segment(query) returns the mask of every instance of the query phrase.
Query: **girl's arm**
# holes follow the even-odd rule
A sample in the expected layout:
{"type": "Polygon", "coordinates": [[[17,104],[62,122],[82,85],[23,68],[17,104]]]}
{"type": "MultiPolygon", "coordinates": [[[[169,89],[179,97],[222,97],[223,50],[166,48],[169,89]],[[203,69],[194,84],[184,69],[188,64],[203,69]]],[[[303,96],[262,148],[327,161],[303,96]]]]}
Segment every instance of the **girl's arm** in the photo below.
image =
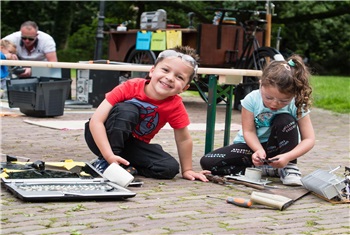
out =
{"type": "Polygon", "coordinates": [[[192,164],[192,158],[193,142],[187,127],[180,129],[174,129],[174,134],[178,152],[181,168],[181,170],[183,177],[189,180],[193,180],[198,179],[202,181],[206,182],[209,180],[203,175],[207,173],[209,174],[211,172],[207,171],[202,171],[201,173],[197,173],[193,171],[192,164]]]}
{"type": "Polygon", "coordinates": [[[109,113],[113,106],[105,99],[104,99],[100,105],[98,107],[95,112],[92,116],[89,124],[90,130],[96,144],[105,160],[110,164],[114,162],[118,164],[130,165],[129,164],[129,162],[122,158],[114,154],[112,150],[107,136],[106,129],[104,124],[107,119],[109,113]]]}
{"type": "Polygon", "coordinates": [[[266,153],[261,144],[256,133],[256,129],[254,121],[254,117],[253,113],[242,107],[242,111],[241,115],[242,121],[242,129],[244,138],[247,144],[253,151],[252,160],[254,165],[261,165],[264,164],[260,162],[259,158],[266,158],[266,153]]]}

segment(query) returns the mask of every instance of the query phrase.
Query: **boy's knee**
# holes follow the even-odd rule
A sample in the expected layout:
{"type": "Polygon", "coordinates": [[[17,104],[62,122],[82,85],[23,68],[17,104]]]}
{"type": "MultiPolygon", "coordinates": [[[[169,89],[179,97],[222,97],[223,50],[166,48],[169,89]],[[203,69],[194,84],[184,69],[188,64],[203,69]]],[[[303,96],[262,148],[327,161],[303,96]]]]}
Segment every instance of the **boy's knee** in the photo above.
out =
{"type": "Polygon", "coordinates": [[[179,172],[180,167],[178,162],[174,159],[171,161],[167,161],[166,164],[158,162],[159,163],[154,163],[147,173],[147,171],[145,172],[145,176],[148,177],[150,177],[158,179],[173,179],[179,172]]]}
{"type": "Polygon", "coordinates": [[[177,168],[171,168],[165,169],[167,170],[159,173],[157,178],[160,179],[173,179],[179,172],[179,167],[177,168]]]}
{"type": "Polygon", "coordinates": [[[139,110],[137,106],[133,104],[125,102],[121,103],[118,103],[114,106],[110,112],[109,117],[115,117],[127,120],[133,120],[136,122],[138,121],[139,115],[139,110]]]}
{"type": "Polygon", "coordinates": [[[156,174],[158,179],[173,179],[179,172],[179,168],[180,170],[179,164],[177,162],[173,162],[173,163],[166,166],[163,166],[163,169],[159,169],[156,174]]]}
{"type": "Polygon", "coordinates": [[[133,104],[122,102],[124,103],[119,103],[114,106],[111,110],[108,116],[107,120],[105,124],[107,131],[115,129],[121,130],[125,130],[130,131],[134,129],[137,124],[139,120],[139,110],[137,106],[133,104]]]}

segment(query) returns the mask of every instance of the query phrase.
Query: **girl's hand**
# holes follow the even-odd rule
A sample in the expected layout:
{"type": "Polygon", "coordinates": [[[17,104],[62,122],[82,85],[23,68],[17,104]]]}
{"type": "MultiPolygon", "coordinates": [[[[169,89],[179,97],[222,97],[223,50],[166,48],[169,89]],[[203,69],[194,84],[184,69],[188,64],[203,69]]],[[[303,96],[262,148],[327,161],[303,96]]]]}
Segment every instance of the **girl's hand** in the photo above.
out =
{"type": "Polygon", "coordinates": [[[211,174],[211,172],[207,170],[204,170],[198,173],[193,171],[194,170],[188,170],[182,173],[183,177],[184,178],[189,180],[193,180],[192,181],[196,179],[200,180],[204,182],[208,182],[209,181],[206,177],[205,175],[207,174],[211,174]]]}
{"type": "Polygon", "coordinates": [[[279,159],[268,164],[274,168],[284,168],[289,162],[289,161],[285,156],[284,158],[282,153],[281,155],[278,155],[272,158],[269,158],[269,160],[275,159],[279,159]]]}
{"type": "Polygon", "coordinates": [[[257,150],[257,151],[253,153],[252,157],[252,161],[255,166],[259,166],[263,165],[263,161],[262,163],[261,159],[265,159],[266,157],[266,153],[264,149],[261,149],[257,150]]]}

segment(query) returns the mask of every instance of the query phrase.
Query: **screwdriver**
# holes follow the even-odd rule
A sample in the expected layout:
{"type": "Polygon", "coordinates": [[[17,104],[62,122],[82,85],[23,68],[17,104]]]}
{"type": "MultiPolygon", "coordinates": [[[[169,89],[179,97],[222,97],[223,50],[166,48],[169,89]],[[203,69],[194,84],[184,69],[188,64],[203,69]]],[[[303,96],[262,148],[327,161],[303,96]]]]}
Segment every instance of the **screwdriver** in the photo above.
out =
{"type": "MultiPolygon", "coordinates": [[[[242,198],[232,197],[227,197],[226,202],[237,206],[244,207],[248,208],[252,206],[252,204],[251,200],[242,198]]],[[[226,200],[225,199],[209,196],[206,197],[213,198],[222,200],[226,200]]]]}

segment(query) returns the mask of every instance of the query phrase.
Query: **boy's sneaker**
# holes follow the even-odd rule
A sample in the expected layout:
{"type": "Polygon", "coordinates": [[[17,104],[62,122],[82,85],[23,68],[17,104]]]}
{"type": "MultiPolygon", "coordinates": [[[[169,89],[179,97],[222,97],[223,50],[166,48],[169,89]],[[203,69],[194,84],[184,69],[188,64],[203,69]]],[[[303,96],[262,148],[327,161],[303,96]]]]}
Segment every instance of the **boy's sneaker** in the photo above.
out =
{"type": "Polygon", "coordinates": [[[109,165],[109,164],[105,159],[101,158],[98,158],[93,160],[89,163],[94,167],[101,173],[103,173],[109,165]]]}
{"type": "MultiPolygon", "coordinates": [[[[101,158],[97,158],[90,161],[90,164],[94,167],[101,173],[102,173],[106,170],[109,165],[107,161],[105,159],[101,158]]],[[[127,166],[121,165],[122,167],[132,175],[134,176],[138,174],[137,169],[131,166],[127,166]]]]}
{"type": "Polygon", "coordinates": [[[284,168],[279,169],[278,172],[279,175],[281,180],[284,185],[298,186],[302,186],[301,177],[301,173],[299,169],[296,164],[292,163],[288,163],[288,165],[284,168]]]}
{"type": "Polygon", "coordinates": [[[132,175],[134,176],[138,174],[138,171],[136,170],[137,169],[131,166],[126,166],[122,165],[123,168],[124,166],[124,169],[132,175]]]}

